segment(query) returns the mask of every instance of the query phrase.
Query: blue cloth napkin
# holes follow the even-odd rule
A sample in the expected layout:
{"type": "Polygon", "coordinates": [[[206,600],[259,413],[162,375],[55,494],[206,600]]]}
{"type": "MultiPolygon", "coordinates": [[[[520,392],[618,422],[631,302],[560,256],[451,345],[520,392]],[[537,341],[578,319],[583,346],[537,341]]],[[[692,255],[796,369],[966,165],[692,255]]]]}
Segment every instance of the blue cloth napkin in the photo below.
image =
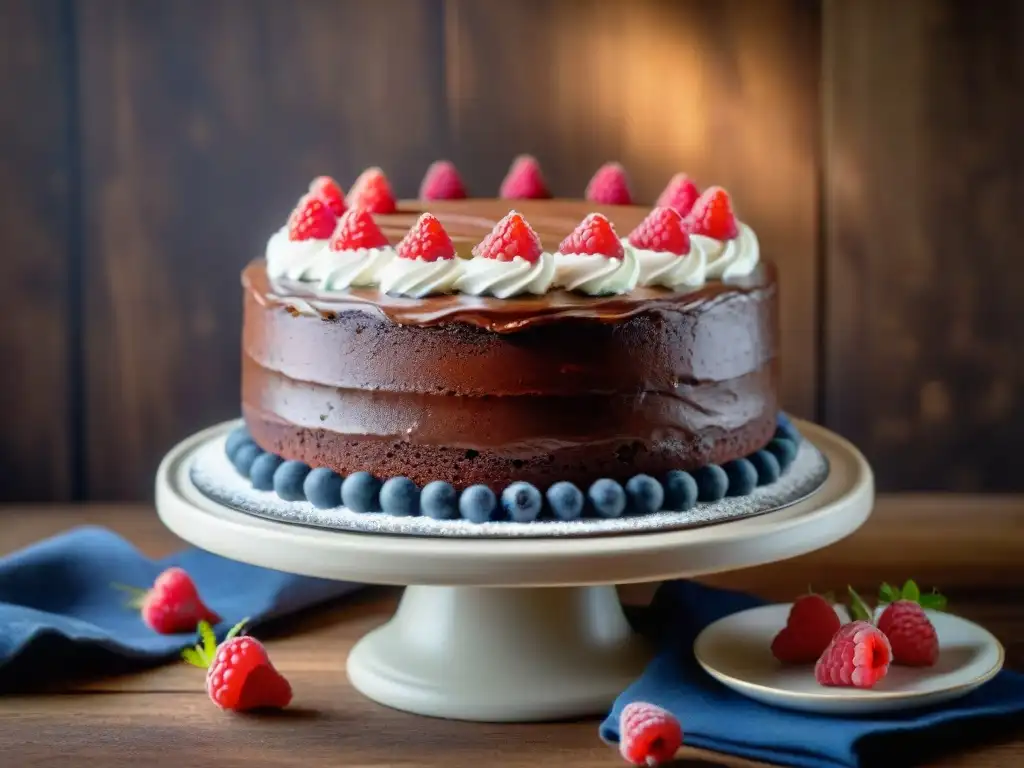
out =
{"type": "Polygon", "coordinates": [[[160,635],[143,624],[138,610],[126,607],[126,593],[111,586],[116,583],[145,588],[167,567],[180,566],[192,576],[205,603],[224,619],[216,629],[219,637],[245,617],[257,622],[288,614],[355,590],[359,585],[290,575],[229,560],[195,549],[187,549],[162,560],[151,561],[116,534],[98,527],[82,527],[40,542],[0,559],[0,688],[47,679],[114,673],[172,658],[196,640],[194,634],[160,635]]]}
{"type": "Polygon", "coordinates": [[[619,715],[624,706],[633,701],[647,701],[671,711],[680,720],[687,745],[771,763],[804,768],[858,768],[865,765],[910,765],[949,750],[960,748],[1020,725],[1024,709],[1024,676],[1005,670],[972,694],[938,708],[857,718],[819,716],[765,706],[731,691],[707,675],[693,659],[692,643],[703,628],[723,616],[763,604],[761,600],[745,594],[679,581],[662,585],[645,617],[651,624],[639,628],[652,634],[662,650],[636,682],[621,695],[601,727],[602,739],[617,744],[619,715]]]}

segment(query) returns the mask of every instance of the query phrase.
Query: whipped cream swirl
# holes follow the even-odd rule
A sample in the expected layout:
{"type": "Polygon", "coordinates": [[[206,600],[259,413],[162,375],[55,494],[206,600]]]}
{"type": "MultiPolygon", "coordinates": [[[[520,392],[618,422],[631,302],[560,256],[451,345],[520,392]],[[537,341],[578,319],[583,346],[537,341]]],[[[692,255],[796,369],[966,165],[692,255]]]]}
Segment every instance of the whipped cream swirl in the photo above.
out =
{"type": "Polygon", "coordinates": [[[506,261],[478,256],[463,262],[462,273],[455,284],[455,291],[475,296],[490,295],[502,299],[526,293],[540,295],[546,293],[552,286],[555,274],[555,260],[552,254],[543,252],[535,263],[518,256],[514,257],[511,261],[506,261]]]}
{"type": "Polygon", "coordinates": [[[268,275],[272,278],[276,279],[289,276],[289,272],[303,272],[319,252],[325,248],[328,241],[311,239],[298,241],[289,239],[288,228],[284,227],[277,232],[269,239],[265,253],[268,275]]]}
{"type": "Polygon", "coordinates": [[[463,260],[458,258],[440,259],[433,261],[397,257],[390,260],[381,271],[379,279],[380,290],[388,294],[413,298],[422,298],[429,295],[448,293],[453,291],[463,269],[463,260]]]}
{"type": "Polygon", "coordinates": [[[395,256],[393,248],[365,248],[337,251],[327,246],[318,254],[300,276],[290,278],[316,282],[324,291],[335,291],[344,290],[350,287],[370,287],[378,285],[383,270],[395,256]]]}
{"type": "Polygon", "coordinates": [[[623,240],[624,249],[633,251],[639,265],[639,275],[637,284],[644,287],[659,286],[674,290],[700,287],[705,283],[706,273],[706,255],[703,250],[691,248],[690,254],[680,255],[665,251],[656,251],[637,248],[623,240]]]}
{"type": "Polygon", "coordinates": [[[282,238],[280,232],[272,238],[267,250],[267,273],[273,279],[284,279],[315,284],[324,291],[338,291],[353,287],[370,287],[378,285],[382,270],[396,256],[393,247],[365,248],[336,251],[324,240],[290,241],[285,231],[282,238]]]}
{"type": "Polygon", "coordinates": [[[760,260],[759,242],[753,230],[747,225],[740,223],[737,237],[726,241],[721,241],[699,235],[690,235],[691,255],[699,251],[705,255],[706,264],[705,273],[707,279],[726,279],[747,276],[753,272],[760,260]]]}
{"type": "Polygon", "coordinates": [[[624,294],[636,287],[639,276],[639,264],[632,248],[625,248],[621,259],[597,255],[556,253],[554,257],[555,267],[554,286],[595,296],[624,294]]]}

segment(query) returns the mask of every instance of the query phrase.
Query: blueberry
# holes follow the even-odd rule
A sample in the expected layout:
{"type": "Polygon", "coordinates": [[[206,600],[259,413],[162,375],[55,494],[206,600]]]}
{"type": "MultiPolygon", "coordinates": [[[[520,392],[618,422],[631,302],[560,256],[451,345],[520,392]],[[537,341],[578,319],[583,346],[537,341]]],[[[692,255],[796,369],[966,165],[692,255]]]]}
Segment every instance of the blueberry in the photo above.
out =
{"type": "Polygon", "coordinates": [[[797,450],[797,445],[794,441],[784,438],[775,438],[769,442],[766,450],[775,456],[779,463],[781,472],[786,472],[796,458],[797,450]]]}
{"type": "Polygon", "coordinates": [[[381,488],[379,496],[380,502],[383,512],[395,516],[413,516],[418,514],[420,490],[413,481],[406,477],[399,476],[388,479],[381,488]]]}
{"type": "Polygon", "coordinates": [[[232,459],[232,463],[235,468],[242,476],[247,477],[254,462],[258,457],[264,453],[255,443],[246,443],[237,448],[232,459]]]}
{"type": "Polygon", "coordinates": [[[264,453],[257,457],[250,468],[249,475],[253,488],[262,491],[271,491],[273,488],[273,480],[274,474],[278,467],[283,463],[283,459],[275,454],[269,453],[264,453]]]}
{"type": "Polygon", "coordinates": [[[501,496],[502,507],[509,518],[514,522],[527,523],[535,521],[541,512],[543,501],[540,491],[531,484],[524,482],[516,482],[506,487],[501,496]]]}
{"type": "Polygon", "coordinates": [[[245,426],[240,426],[232,431],[228,436],[225,445],[225,452],[228,457],[232,458],[236,450],[244,444],[254,442],[245,426]]]}
{"type": "Polygon", "coordinates": [[[311,470],[309,466],[299,461],[286,461],[278,467],[273,476],[273,487],[278,496],[287,501],[300,501],[305,500],[304,488],[304,481],[311,470]]]}
{"type": "Polygon", "coordinates": [[[698,486],[692,475],[682,470],[672,470],[666,474],[663,484],[665,498],[663,507],[668,510],[679,511],[685,511],[690,509],[696,504],[698,496],[698,486]]]}
{"type": "Polygon", "coordinates": [[[463,491],[459,499],[459,509],[463,518],[475,523],[483,523],[491,520],[496,507],[497,501],[495,494],[485,485],[473,485],[463,491]]]}
{"type": "Polygon", "coordinates": [[[662,508],[664,500],[664,490],[658,481],[648,475],[640,474],[629,479],[626,483],[625,490],[628,500],[628,506],[631,513],[639,515],[655,513],[662,508]]]}
{"type": "Polygon", "coordinates": [[[788,439],[792,441],[796,444],[799,444],[801,440],[801,435],[787,415],[780,411],[777,417],[777,424],[775,437],[788,439]]]}
{"type": "Polygon", "coordinates": [[[588,497],[595,514],[605,518],[615,518],[621,516],[625,509],[627,501],[626,495],[621,485],[613,480],[604,478],[596,481],[591,485],[588,491],[588,497]]]}
{"type": "Polygon", "coordinates": [[[565,481],[561,481],[549,487],[546,493],[548,503],[554,515],[559,519],[569,521],[578,519],[582,514],[585,502],[585,498],[582,492],[572,483],[565,481]]]}
{"type": "Polygon", "coordinates": [[[375,512],[380,511],[379,501],[380,481],[368,472],[360,471],[348,476],[343,482],[341,490],[341,496],[344,506],[353,511],[359,513],[375,512]]]}
{"type": "Polygon", "coordinates": [[[781,474],[780,464],[777,458],[771,453],[766,450],[761,450],[747,458],[754,467],[757,473],[757,485],[765,485],[776,482],[779,478],[781,474]]]}
{"type": "Polygon", "coordinates": [[[457,516],[459,507],[458,494],[452,485],[443,481],[432,481],[423,488],[420,497],[420,505],[422,514],[432,519],[441,520],[451,519],[457,516]]]}
{"type": "Polygon", "coordinates": [[[758,474],[753,464],[747,459],[741,458],[729,462],[723,467],[728,477],[729,486],[727,495],[732,497],[748,495],[753,491],[757,484],[758,474]]]}
{"type": "Polygon", "coordinates": [[[321,467],[313,469],[307,474],[303,483],[303,491],[305,496],[314,507],[322,509],[329,509],[341,505],[341,492],[342,478],[330,469],[321,467]]]}
{"type": "Polygon", "coordinates": [[[729,486],[729,479],[722,467],[712,464],[696,470],[693,475],[698,491],[698,499],[703,502],[711,502],[718,501],[725,497],[729,486]]]}

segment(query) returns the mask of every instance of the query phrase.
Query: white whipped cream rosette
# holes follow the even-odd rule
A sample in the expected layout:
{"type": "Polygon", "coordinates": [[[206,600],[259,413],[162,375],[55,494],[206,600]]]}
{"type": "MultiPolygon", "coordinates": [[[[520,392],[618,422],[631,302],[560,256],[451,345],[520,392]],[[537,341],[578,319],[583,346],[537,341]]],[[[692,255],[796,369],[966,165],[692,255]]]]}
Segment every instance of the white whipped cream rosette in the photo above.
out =
{"type": "Polygon", "coordinates": [[[329,292],[344,290],[351,287],[373,287],[379,285],[384,268],[395,258],[395,250],[389,246],[374,248],[363,248],[335,250],[330,245],[320,253],[306,273],[304,279],[316,282],[322,290],[329,292]]]}
{"type": "MultiPolygon", "coordinates": [[[[268,273],[272,277],[284,277],[290,280],[313,283],[326,292],[342,291],[350,287],[369,287],[377,285],[384,267],[394,258],[395,252],[368,212],[358,209],[350,209],[341,215],[331,240],[308,241],[293,243],[298,246],[311,242],[316,244],[307,249],[293,248],[282,258],[278,258],[272,263],[268,253],[268,273]]],[[[276,247],[288,249],[292,243],[279,243],[274,243],[276,247]]]]}
{"type": "Polygon", "coordinates": [[[327,247],[328,239],[291,240],[289,236],[288,228],[284,227],[273,235],[268,241],[265,253],[268,276],[273,279],[287,278],[293,280],[300,280],[321,251],[327,247]]]}
{"type": "Polygon", "coordinates": [[[455,284],[456,291],[475,296],[489,295],[502,299],[524,294],[542,295],[551,288],[555,271],[554,255],[543,251],[539,237],[522,215],[511,210],[473,250],[473,258],[463,262],[462,272],[455,284]]]}
{"type": "Polygon", "coordinates": [[[337,217],[326,203],[314,195],[308,194],[299,200],[289,219],[288,223],[269,239],[265,253],[268,275],[273,279],[285,278],[299,280],[321,251],[325,248],[337,225],[337,217]]]}
{"type": "Polygon", "coordinates": [[[698,234],[691,234],[690,240],[693,252],[703,254],[706,262],[706,275],[708,279],[728,279],[746,276],[752,273],[760,261],[759,241],[753,230],[745,224],[739,223],[737,237],[725,240],[719,240],[698,234]]]}
{"type": "Polygon", "coordinates": [[[383,270],[396,254],[370,213],[362,209],[349,209],[340,217],[337,230],[326,248],[320,252],[307,269],[304,279],[317,282],[323,291],[339,291],[354,287],[372,287],[378,285],[383,270]]]}
{"type": "Polygon", "coordinates": [[[601,214],[593,213],[588,215],[563,242],[554,256],[555,270],[554,285],[569,291],[575,291],[594,296],[623,294],[629,292],[636,286],[639,276],[639,264],[631,248],[624,248],[610,221],[601,214]]]}
{"type": "Polygon", "coordinates": [[[638,285],[646,287],[658,286],[674,290],[682,290],[699,287],[705,283],[706,264],[704,251],[693,251],[690,238],[683,225],[683,219],[676,210],[666,206],[661,206],[653,209],[623,242],[624,249],[633,251],[639,266],[638,285]]]}
{"type": "Polygon", "coordinates": [[[706,278],[723,280],[747,276],[753,272],[760,260],[759,242],[753,230],[747,225],[737,221],[728,192],[720,187],[710,187],[701,194],[683,223],[689,233],[692,251],[704,253],[706,278]]]}
{"type": "Polygon", "coordinates": [[[417,298],[452,292],[463,268],[463,260],[456,257],[455,250],[450,238],[438,219],[430,213],[424,213],[395,249],[395,256],[380,270],[379,281],[380,290],[390,295],[417,298]]]}

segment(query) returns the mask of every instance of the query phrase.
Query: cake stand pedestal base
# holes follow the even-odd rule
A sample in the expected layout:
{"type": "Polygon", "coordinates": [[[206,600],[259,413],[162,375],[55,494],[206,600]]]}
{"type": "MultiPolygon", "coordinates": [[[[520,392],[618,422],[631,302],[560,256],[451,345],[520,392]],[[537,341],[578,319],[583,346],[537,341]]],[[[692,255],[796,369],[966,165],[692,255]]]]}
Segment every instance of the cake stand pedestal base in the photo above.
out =
{"type": "Polygon", "coordinates": [[[347,668],[351,683],[367,697],[391,707],[423,715],[477,721],[513,721],[548,720],[603,713],[618,694],[637,677],[650,656],[645,642],[630,629],[613,586],[532,589],[409,586],[393,619],[363,638],[350,652],[347,668]]]}
{"type": "Polygon", "coordinates": [[[221,556],[277,570],[322,578],[376,584],[409,585],[394,618],[361,640],[350,653],[347,672],[356,688],[376,702],[420,714],[478,721],[531,721],[593,715],[606,711],[618,694],[638,675],[648,655],[641,638],[632,634],[617,598],[615,584],[647,582],[725,571],[773,562],[822,548],[855,531],[869,515],[874,498],[871,469],[853,446],[823,428],[798,421],[798,429],[829,459],[828,480],[811,497],[764,515],[701,528],[595,537],[503,538],[471,537],[466,539],[343,532],[299,526],[245,514],[204,496],[191,481],[189,468],[198,451],[236,426],[233,422],[212,427],[183,441],[166,456],[156,476],[156,507],[163,522],[182,539],[221,556]]]}

